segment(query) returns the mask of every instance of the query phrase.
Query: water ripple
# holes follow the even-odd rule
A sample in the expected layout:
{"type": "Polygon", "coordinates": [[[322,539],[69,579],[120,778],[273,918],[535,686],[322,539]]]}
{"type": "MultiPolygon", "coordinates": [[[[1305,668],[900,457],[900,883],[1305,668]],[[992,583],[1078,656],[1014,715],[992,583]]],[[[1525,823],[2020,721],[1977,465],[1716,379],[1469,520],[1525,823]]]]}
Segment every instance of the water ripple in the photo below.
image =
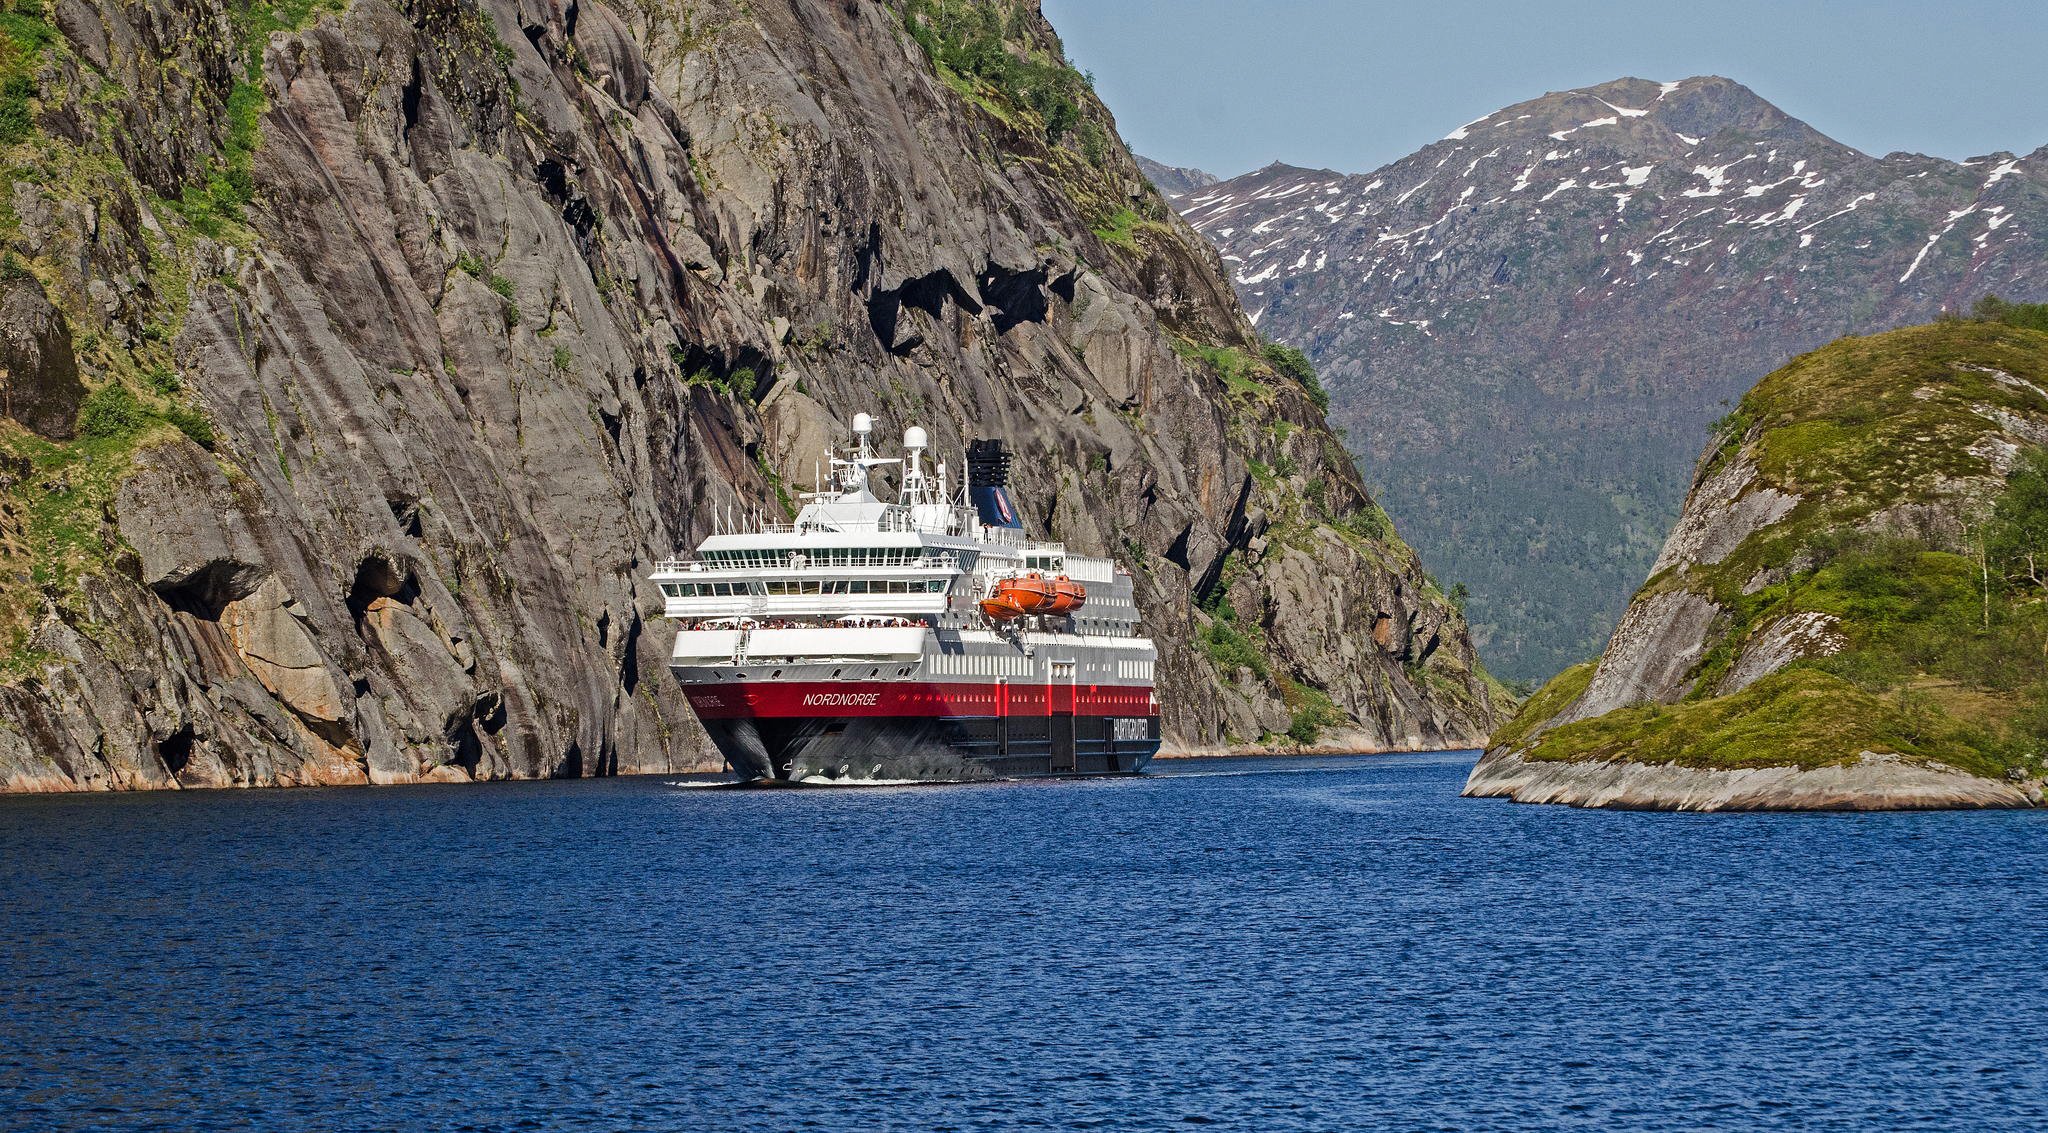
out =
{"type": "Polygon", "coordinates": [[[1455,799],[1469,756],[1171,763],[1145,779],[921,789],[753,792],[681,790],[659,779],[437,788],[0,800],[0,1127],[28,1129],[1160,1129],[1990,1129],[2048,1128],[2048,991],[2048,844],[2043,814],[1685,816],[1587,812],[1455,799]]]}

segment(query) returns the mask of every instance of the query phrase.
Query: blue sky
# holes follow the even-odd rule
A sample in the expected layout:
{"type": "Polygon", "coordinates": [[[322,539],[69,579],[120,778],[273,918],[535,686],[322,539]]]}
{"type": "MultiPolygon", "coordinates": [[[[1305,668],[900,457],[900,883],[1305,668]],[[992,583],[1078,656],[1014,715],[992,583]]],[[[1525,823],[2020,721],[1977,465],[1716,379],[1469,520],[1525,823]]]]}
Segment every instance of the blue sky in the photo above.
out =
{"type": "Polygon", "coordinates": [[[1875,155],[1902,149],[1959,159],[1999,150],[2027,153],[2048,142],[2048,0],[1558,0],[1490,3],[1475,0],[1042,0],[1075,65],[1090,71],[1132,149],[1156,159],[1230,176],[1275,161],[1363,172],[1405,155],[1475,117],[1531,97],[1629,75],[1662,81],[1713,73],[1733,78],[1831,137],[1875,155]]]}

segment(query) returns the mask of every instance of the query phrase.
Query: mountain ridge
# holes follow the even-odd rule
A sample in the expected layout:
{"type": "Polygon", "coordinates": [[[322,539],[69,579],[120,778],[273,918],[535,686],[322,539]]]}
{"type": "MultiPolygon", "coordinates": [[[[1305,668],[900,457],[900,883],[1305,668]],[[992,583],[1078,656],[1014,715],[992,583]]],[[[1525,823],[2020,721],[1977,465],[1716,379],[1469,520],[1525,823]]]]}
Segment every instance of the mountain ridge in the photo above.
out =
{"type": "Polygon", "coordinates": [[[1138,167],[1148,181],[1170,201],[1193,191],[1216,183],[1222,178],[1199,168],[1174,166],[1139,155],[1134,155],[1138,167]]]}
{"type": "Polygon", "coordinates": [[[1873,158],[1828,138],[1731,79],[1705,75],[1669,83],[1629,78],[1529,99],[1467,123],[1413,154],[1368,173],[1346,174],[1275,164],[1187,195],[1174,204],[1219,249],[1260,332],[1303,349],[1321,367],[1333,409],[1380,500],[1445,580],[1465,583],[1479,642],[1504,675],[1537,680],[1596,651],[1680,502],[1696,438],[1756,374],[1837,337],[1922,321],[1994,291],[2022,301],[2048,295],[2048,147],[1955,162],[1909,154],[1873,158]]]}

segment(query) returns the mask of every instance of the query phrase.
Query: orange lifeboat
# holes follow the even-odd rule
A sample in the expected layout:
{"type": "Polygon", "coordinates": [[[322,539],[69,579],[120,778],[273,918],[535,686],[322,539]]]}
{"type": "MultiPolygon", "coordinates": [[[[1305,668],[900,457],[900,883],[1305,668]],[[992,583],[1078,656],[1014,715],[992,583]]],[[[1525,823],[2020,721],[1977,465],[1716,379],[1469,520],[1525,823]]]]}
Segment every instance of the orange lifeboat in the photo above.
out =
{"type": "Polygon", "coordinates": [[[1056,584],[1036,570],[1027,574],[998,580],[993,587],[993,600],[1006,600],[1022,614],[1047,613],[1058,599],[1056,584]]]}
{"type": "Polygon", "coordinates": [[[1000,592],[994,596],[980,601],[979,606],[984,615],[996,621],[1005,621],[1024,616],[1026,611],[1010,598],[1000,592]]]}
{"type": "Polygon", "coordinates": [[[1055,596],[1045,612],[1052,614],[1065,614],[1081,607],[1086,601],[1086,586],[1061,574],[1053,582],[1055,596]]]}

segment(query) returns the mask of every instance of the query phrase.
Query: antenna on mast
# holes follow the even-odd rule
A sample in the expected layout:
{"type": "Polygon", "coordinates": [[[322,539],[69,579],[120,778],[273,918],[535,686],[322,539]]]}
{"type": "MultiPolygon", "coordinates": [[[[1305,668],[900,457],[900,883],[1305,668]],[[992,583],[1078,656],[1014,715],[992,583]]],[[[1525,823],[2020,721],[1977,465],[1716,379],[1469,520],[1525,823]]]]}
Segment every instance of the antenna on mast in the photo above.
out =
{"type": "Polygon", "coordinates": [[[908,455],[908,468],[903,482],[902,502],[911,505],[924,504],[930,497],[930,485],[923,471],[921,461],[923,453],[928,445],[928,435],[924,429],[913,425],[906,429],[903,435],[903,443],[908,455]]]}

